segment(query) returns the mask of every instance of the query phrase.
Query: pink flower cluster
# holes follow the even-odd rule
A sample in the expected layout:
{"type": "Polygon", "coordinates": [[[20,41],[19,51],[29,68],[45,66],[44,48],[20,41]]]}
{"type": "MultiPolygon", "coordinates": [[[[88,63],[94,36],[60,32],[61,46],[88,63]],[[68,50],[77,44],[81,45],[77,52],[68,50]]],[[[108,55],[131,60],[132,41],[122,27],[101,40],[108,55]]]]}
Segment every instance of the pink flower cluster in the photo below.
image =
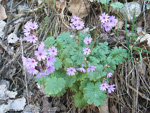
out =
{"type": "Polygon", "coordinates": [[[37,43],[35,42],[39,39],[34,35],[34,31],[35,33],[38,27],[37,23],[34,21],[35,22],[29,21],[24,25],[24,36],[25,34],[24,40],[31,43],[37,43]]]}
{"type": "Polygon", "coordinates": [[[115,17],[116,16],[110,16],[107,14],[104,13],[99,16],[101,23],[101,28],[105,28],[105,31],[109,31],[114,27],[115,27],[118,21],[115,17]]]}
{"type": "MultiPolygon", "coordinates": [[[[88,45],[89,44],[91,43],[92,39],[91,37],[85,37],[85,40],[84,38],[83,42],[88,45]]],[[[87,47],[83,49],[84,56],[85,55],[89,55],[91,51],[89,47],[87,47]]]]}
{"type": "Polygon", "coordinates": [[[106,91],[107,88],[108,92],[109,93],[114,92],[115,88],[114,89],[115,85],[114,84],[110,85],[109,85],[105,82],[103,82],[100,86],[100,90],[105,91],[106,91]]]}
{"type": "Polygon", "coordinates": [[[79,30],[83,29],[84,25],[84,22],[80,21],[80,18],[74,15],[71,20],[70,27],[74,30],[79,30]]]}
{"type": "MultiPolygon", "coordinates": [[[[85,69],[82,64],[82,67],[78,68],[77,67],[77,71],[85,73],[88,72],[94,72],[96,68],[96,66],[94,66],[88,65],[90,66],[86,69],[85,69]]],[[[70,68],[67,68],[67,74],[72,76],[75,75],[76,69],[72,67],[68,67],[70,68]]]]}
{"type": "Polygon", "coordinates": [[[34,51],[35,57],[36,58],[28,58],[22,57],[23,63],[23,64],[26,68],[29,73],[35,75],[36,73],[37,75],[38,73],[37,78],[40,78],[50,74],[51,72],[52,74],[55,70],[54,63],[56,60],[56,58],[54,58],[57,54],[57,49],[53,46],[50,48],[46,48],[43,42],[42,41],[38,48],[38,50],[34,51]],[[42,67],[40,69],[40,74],[36,68],[39,65],[37,64],[42,62],[41,61],[45,62],[45,66],[42,66],[45,67],[46,67],[46,69],[42,71],[42,67]]]}

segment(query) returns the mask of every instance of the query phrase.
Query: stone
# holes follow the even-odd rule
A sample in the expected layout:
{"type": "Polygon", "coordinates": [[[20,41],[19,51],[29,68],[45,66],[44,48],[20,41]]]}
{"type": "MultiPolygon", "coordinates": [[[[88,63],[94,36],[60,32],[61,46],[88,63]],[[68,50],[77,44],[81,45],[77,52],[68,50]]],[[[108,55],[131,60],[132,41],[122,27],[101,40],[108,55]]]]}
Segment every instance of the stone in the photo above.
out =
{"type": "Polygon", "coordinates": [[[133,20],[134,12],[135,14],[135,18],[137,18],[141,13],[141,7],[140,3],[136,2],[127,2],[129,3],[125,3],[123,8],[120,9],[120,13],[126,18],[127,18],[127,19],[128,22],[132,22],[133,20]]]}

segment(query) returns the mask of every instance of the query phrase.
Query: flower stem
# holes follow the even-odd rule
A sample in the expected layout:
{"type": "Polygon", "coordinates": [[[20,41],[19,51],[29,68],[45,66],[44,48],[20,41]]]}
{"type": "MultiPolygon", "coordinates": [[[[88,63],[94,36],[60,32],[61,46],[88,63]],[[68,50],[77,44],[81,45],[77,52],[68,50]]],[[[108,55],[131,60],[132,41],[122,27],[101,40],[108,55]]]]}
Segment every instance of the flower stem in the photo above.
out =
{"type": "Polygon", "coordinates": [[[89,55],[87,59],[88,59],[91,54],[95,44],[96,40],[99,27],[99,26],[98,24],[96,31],[94,35],[94,39],[93,43],[90,54],[89,55]]]}

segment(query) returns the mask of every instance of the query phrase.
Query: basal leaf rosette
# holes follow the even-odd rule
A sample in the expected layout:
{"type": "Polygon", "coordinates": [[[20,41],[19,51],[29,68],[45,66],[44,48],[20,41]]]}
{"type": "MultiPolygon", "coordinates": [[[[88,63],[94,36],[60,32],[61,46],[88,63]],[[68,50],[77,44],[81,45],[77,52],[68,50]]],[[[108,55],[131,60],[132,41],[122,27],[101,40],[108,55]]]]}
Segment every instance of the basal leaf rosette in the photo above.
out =
{"type": "Polygon", "coordinates": [[[66,82],[63,78],[59,78],[53,77],[55,78],[48,78],[45,84],[45,92],[49,95],[56,95],[62,91],[65,87],[66,82]]]}
{"type": "Polygon", "coordinates": [[[90,81],[84,89],[83,87],[84,97],[87,101],[88,104],[94,104],[96,106],[103,105],[103,102],[106,98],[105,91],[103,91],[99,89],[99,85],[102,84],[100,82],[96,82],[95,84],[91,82],[90,81]]]}

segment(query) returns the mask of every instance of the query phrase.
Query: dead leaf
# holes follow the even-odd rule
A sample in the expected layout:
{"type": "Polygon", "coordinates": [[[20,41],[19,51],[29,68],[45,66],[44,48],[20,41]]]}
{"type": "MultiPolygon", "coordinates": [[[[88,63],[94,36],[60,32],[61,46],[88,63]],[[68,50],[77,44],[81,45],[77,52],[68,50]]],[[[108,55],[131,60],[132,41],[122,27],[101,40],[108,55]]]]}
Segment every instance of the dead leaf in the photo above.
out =
{"type": "Polygon", "coordinates": [[[142,34],[142,28],[143,27],[139,26],[137,28],[137,34],[140,35],[142,34]]]}
{"type": "Polygon", "coordinates": [[[150,34],[143,34],[145,35],[140,35],[137,39],[136,41],[138,41],[142,42],[147,41],[147,44],[150,48],[150,34]]]}
{"type": "Polygon", "coordinates": [[[75,15],[81,18],[86,17],[87,16],[90,9],[90,5],[88,1],[86,0],[71,0],[69,3],[69,7],[68,10],[73,14],[71,15],[75,15]]]}
{"type": "Polygon", "coordinates": [[[142,61],[142,66],[141,68],[141,63],[139,62],[136,63],[136,65],[138,73],[142,74],[143,75],[147,74],[146,73],[146,66],[145,62],[142,61]]]}
{"type": "Polygon", "coordinates": [[[5,9],[1,4],[0,6],[0,20],[3,20],[7,18],[6,11],[5,13],[5,9]]]}
{"type": "Polygon", "coordinates": [[[111,113],[118,113],[118,111],[116,107],[115,106],[114,104],[110,109],[111,113]]]}
{"type": "Polygon", "coordinates": [[[120,20],[119,19],[118,25],[116,25],[115,29],[119,29],[117,28],[122,29],[123,25],[124,25],[124,21],[120,20]]]}
{"type": "Polygon", "coordinates": [[[56,9],[60,11],[60,10],[64,10],[66,6],[66,1],[63,1],[59,0],[61,1],[56,1],[56,9]]]}

